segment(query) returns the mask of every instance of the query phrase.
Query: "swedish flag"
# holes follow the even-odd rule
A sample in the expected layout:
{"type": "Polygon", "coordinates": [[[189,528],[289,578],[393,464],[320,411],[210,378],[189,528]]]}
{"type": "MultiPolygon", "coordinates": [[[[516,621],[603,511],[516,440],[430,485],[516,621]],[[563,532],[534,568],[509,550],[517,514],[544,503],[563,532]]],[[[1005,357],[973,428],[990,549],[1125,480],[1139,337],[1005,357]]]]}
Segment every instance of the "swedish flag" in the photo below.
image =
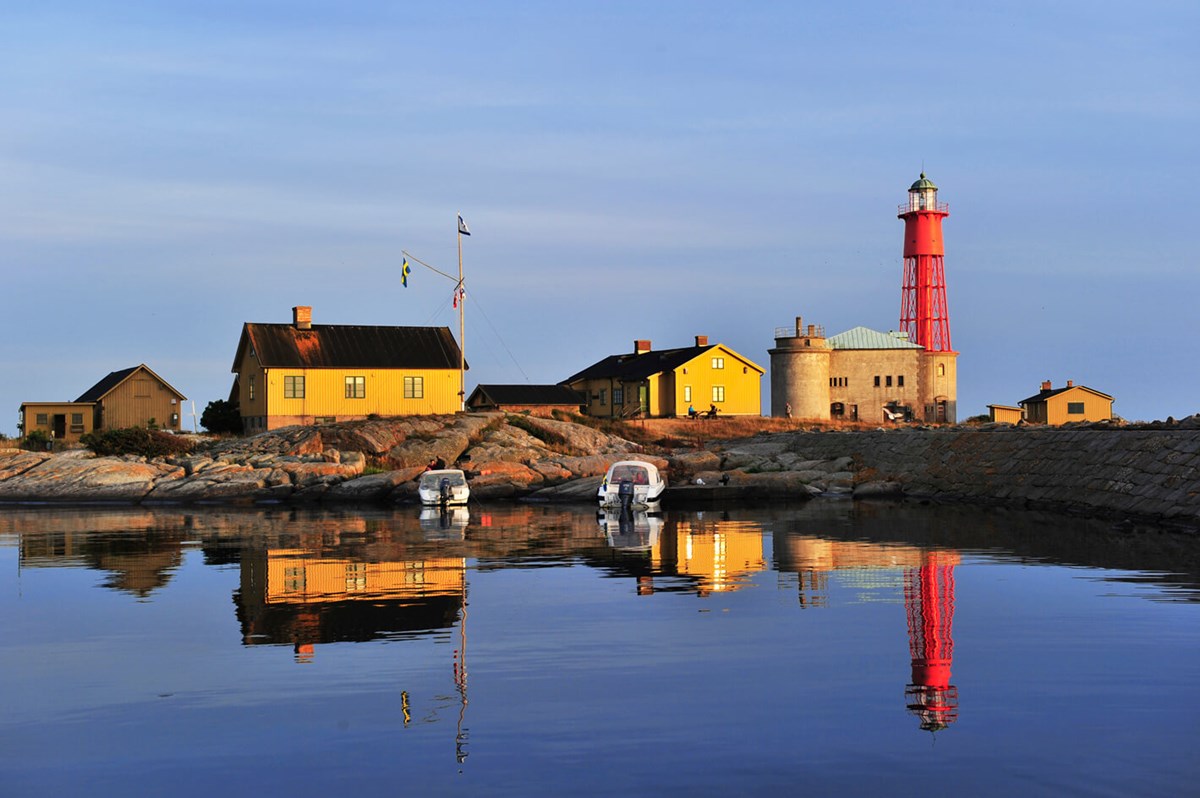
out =
{"type": "Polygon", "coordinates": [[[402,283],[403,287],[407,287],[408,283],[408,276],[410,272],[409,264],[406,258],[403,260],[402,271],[402,283]]]}

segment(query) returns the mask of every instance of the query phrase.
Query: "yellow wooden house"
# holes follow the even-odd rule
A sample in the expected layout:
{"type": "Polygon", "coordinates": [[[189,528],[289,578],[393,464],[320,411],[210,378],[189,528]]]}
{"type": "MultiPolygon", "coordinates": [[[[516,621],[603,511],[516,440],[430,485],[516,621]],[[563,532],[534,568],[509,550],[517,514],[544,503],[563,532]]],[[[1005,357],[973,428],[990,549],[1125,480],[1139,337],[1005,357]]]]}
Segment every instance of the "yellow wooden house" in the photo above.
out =
{"type": "Polygon", "coordinates": [[[584,410],[590,416],[616,418],[688,416],[689,407],[704,413],[715,407],[719,415],[761,415],[761,379],[765,370],[750,360],[721,344],[709,344],[707,336],[696,336],[694,346],[654,351],[649,340],[636,340],[632,353],[612,355],[571,376],[561,383],[583,394],[585,401],[584,410]]]}
{"type": "Polygon", "coordinates": [[[234,388],[245,432],[252,434],[291,425],[305,425],[362,419],[372,416],[399,416],[455,413],[462,408],[460,350],[448,328],[313,324],[311,306],[296,306],[291,324],[244,323],[232,370],[237,375],[234,388]]]}
{"type": "Polygon", "coordinates": [[[37,430],[44,432],[57,441],[76,441],[83,435],[93,431],[139,427],[179,431],[181,427],[181,406],[187,398],[143,363],[137,366],[111,372],[72,402],[25,402],[20,407],[22,429],[26,435],[37,430]]]}
{"type": "Polygon", "coordinates": [[[1074,422],[1108,420],[1112,418],[1113,397],[1085,386],[1078,386],[1068,379],[1065,387],[1054,389],[1050,381],[1043,382],[1039,393],[1022,400],[1018,403],[1024,410],[1026,422],[1056,425],[1074,422]]]}

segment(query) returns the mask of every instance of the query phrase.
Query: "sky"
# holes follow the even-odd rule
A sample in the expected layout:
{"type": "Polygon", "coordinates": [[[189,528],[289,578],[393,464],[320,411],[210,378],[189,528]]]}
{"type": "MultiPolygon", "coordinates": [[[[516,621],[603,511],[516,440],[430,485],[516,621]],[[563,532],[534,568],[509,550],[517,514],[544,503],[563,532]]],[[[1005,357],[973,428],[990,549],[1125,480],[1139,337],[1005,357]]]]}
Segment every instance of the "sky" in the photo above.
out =
{"type": "Polygon", "coordinates": [[[47,2],[8,5],[0,31],[0,408],[0,433],[16,435],[20,402],[72,400],[111,371],[144,363],[202,408],[229,393],[236,346],[243,322],[289,322],[293,305],[312,305],[314,323],[448,326],[458,333],[452,281],[414,264],[407,289],[399,281],[403,250],[448,274],[457,272],[456,217],[461,212],[473,233],[465,242],[467,383],[554,383],[645,338],[657,349],[687,346],[701,333],[768,369],[775,331],[801,316],[835,334],[860,325],[884,331],[899,327],[903,224],[895,210],[923,169],[951,209],[944,223],[945,265],[961,419],[1071,380],[1115,396],[1114,412],[1133,421],[1200,413],[1197,188],[1200,184],[1200,6],[1192,2],[881,2],[373,2],[47,2]]]}

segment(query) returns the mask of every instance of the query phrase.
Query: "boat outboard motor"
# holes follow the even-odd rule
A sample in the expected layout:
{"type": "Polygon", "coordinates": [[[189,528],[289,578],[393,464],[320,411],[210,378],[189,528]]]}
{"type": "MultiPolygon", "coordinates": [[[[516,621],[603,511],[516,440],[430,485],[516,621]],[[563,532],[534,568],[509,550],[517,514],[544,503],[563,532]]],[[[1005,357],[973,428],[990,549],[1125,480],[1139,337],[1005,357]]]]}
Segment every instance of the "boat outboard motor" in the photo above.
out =
{"type": "Polygon", "coordinates": [[[444,477],[440,480],[439,486],[440,500],[443,505],[447,504],[450,498],[450,482],[448,478],[444,477]]]}
{"type": "Polygon", "coordinates": [[[630,511],[634,497],[634,485],[630,480],[626,479],[620,482],[618,486],[618,496],[622,513],[628,513],[630,511]]]}

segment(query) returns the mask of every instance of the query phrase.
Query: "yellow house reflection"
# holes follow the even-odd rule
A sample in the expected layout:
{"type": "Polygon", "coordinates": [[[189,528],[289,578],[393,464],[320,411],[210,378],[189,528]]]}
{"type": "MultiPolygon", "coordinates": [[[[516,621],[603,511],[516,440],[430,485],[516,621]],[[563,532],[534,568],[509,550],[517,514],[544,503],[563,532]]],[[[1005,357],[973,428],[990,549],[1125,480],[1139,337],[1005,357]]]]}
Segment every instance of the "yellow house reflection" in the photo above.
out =
{"type": "Polygon", "coordinates": [[[465,559],[457,557],[387,562],[364,562],[346,558],[314,557],[310,552],[300,549],[272,549],[266,551],[267,574],[264,599],[267,604],[304,604],[318,602],[422,599],[434,596],[460,596],[465,586],[465,559]]]}
{"type": "Polygon", "coordinates": [[[638,594],[649,595],[662,588],[663,581],[687,580],[690,590],[703,597],[715,593],[739,590],[752,574],[766,570],[767,561],[763,553],[763,533],[760,525],[730,519],[720,516],[707,518],[698,514],[687,518],[668,518],[642,530],[635,524],[629,529],[618,531],[615,523],[602,520],[610,547],[644,557],[650,571],[638,576],[638,594]]]}
{"type": "Polygon", "coordinates": [[[466,559],[460,556],[438,556],[407,559],[369,560],[311,549],[283,548],[245,549],[241,561],[241,585],[236,601],[245,645],[292,643],[299,661],[311,660],[315,644],[346,641],[366,641],[394,635],[426,633],[453,628],[463,610],[466,587],[466,559]]]}

